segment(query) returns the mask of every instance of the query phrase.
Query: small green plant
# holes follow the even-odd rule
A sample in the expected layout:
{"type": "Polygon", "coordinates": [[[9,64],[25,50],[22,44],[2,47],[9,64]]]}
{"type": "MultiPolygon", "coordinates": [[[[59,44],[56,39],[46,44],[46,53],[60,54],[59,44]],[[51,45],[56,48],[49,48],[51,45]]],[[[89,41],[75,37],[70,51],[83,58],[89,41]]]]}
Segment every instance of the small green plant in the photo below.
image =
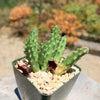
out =
{"type": "Polygon", "coordinates": [[[35,27],[33,30],[32,34],[29,35],[29,39],[27,41],[25,45],[25,51],[26,57],[29,61],[30,66],[31,64],[31,70],[32,68],[33,72],[41,71],[45,71],[52,70],[53,73],[58,75],[62,75],[66,71],[81,58],[84,54],[88,53],[88,48],[82,47],[84,48],[76,49],[78,50],[74,52],[66,58],[60,63],[60,61],[63,55],[66,45],[66,37],[64,36],[62,37],[59,35],[60,29],[58,26],[55,26],[52,31],[53,32],[52,34],[51,32],[50,39],[51,40],[47,41],[42,42],[39,46],[38,43],[38,31],[35,27]]]}
{"type": "Polygon", "coordinates": [[[94,23],[95,21],[99,19],[99,17],[96,12],[98,7],[94,5],[90,4],[92,5],[88,5],[81,10],[80,15],[82,16],[79,16],[79,18],[82,23],[86,23],[86,24],[90,23],[94,23]]]}
{"type": "Polygon", "coordinates": [[[97,11],[98,7],[94,5],[88,5],[87,7],[83,9],[81,13],[80,12],[81,16],[79,17],[80,21],[84,24],[84,26],[88,33],[98,35],[96,36],[100,35],[100,33],[99,29],[100,23],[99,24],[100,20],[100,16],[98,14],[97,16],[97,11]]]}
{"type": "Polygon", "coordinates": [[[99,29],[100,23],[99,24],[100,20],[100,16],[98,14],[99,11],[97,6],[92,4],[84,5],[78,5],[74,3],[67,5],[63,8],[64,12],[66,12],[77,15],[78,19],[82,24],[87,32],[91,34],[95,34],[96,36],[100,35],[100,33],[99,29]]]}
{"type": "Polygon", "coordinates": [[[78,16],[79,16],[81,11],[84,7],[83,5],[79,5],[74,3],[72,3],[65,5],[63,8],[64,13],[68,12],[66,13],[69,13],[74,14],[78,16]]]}

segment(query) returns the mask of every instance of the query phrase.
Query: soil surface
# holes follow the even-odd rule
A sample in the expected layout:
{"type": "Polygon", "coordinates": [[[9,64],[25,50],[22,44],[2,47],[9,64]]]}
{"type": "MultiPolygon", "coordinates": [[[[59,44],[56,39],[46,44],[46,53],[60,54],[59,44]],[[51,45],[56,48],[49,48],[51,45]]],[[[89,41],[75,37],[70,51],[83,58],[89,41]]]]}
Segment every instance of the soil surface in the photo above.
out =
{"type": "MultiPolygon", "coordinates": [[[[11,29],[7,27],[2,27],[4,28],[0,29],[0,79],[1,79],[6,76],[8,76],[8,75],[13,73],[12,65],[11,64],[14,59],[19,58],[23,56],[24,56],[24,48],[23,50],[24,44],[20,37],[16,37],[12,36],[11,37],[12,31],[11,29]]],[[[78,61],[77,64],[78,65],[82,68],[82,73],[86,74],[87,75],[93,79],[100,83],[100,77],[99,79],[100,73],[100,56],[96,56],[91,54],[87,54],[78,61]]],[[[67,48],[64,54],[65,57],[71,53],[72,51],[68,49],[67,48]]]]}

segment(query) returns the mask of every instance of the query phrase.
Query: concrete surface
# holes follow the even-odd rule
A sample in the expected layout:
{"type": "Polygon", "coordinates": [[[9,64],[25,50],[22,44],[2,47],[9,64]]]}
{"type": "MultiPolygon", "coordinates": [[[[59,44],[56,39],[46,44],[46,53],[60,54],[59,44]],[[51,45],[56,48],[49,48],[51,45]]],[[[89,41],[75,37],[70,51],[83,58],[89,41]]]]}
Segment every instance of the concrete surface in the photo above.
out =
{"type": "Polygon", "coordinates": [[[90,41],[82,40],[81,39],[74,43],[74,46],[79,47],[83,47],[81,46],[88,47],[89,48],[89,52],[93,54],[98,55],[100,56],[100,43],[90,41]]]}
{"type": "MultiPolygon", "coordinates": [[[[78,79],[77,80],[77,81],[74,86],[67,99],[66,97],[66,100],[100,100],[100,84],[93,80],[87,76],[81,73],[78,79]]],[[[17,87],[13,73],[12,75],[10,75],[0,80],[0,100],[21,100],[17,97],[16,93],[16,89],[17,87]]]]}
{"type": "MultiPolygon", "coordinates": [[[[88,76],[95,80],[96,81],[100,83],[100,76],[99,78],[100,74],[100,56],[98,56],[90,54],[87,54],[81,58],[76,64],[82,68],[82,73],[83,73],[88,76]]],[[[72,51],[68,49],[67,48],[64,54],[64,58],[65,57],[72,53],[72,51]]]]}

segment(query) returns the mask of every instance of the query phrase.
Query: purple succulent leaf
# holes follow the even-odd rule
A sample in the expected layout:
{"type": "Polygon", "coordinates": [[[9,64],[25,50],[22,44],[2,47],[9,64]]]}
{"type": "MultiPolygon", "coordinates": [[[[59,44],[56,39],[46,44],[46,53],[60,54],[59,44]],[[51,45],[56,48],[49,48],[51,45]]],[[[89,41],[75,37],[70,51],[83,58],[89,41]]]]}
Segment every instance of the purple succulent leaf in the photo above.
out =
{"type": "Polygon", "coordinates": [[[25,76],[29,76],[29,70],[27,66],[25,65],[19,65],[18,63],[18,68],[16,69],[20,69],[23,73],[25,76]]]}

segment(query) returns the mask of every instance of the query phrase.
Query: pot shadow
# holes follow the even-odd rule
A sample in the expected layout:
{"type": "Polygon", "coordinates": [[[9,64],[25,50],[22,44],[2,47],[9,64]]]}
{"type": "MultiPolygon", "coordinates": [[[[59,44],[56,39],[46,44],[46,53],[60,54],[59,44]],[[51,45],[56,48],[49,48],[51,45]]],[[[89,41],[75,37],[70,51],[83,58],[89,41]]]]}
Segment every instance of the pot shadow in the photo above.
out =
{"type": "Polygon", "coordinates": [[[19,93],[18,88],[15,88],[14,91],[19,100],[21,100],[20,94],[19,93]]]}

